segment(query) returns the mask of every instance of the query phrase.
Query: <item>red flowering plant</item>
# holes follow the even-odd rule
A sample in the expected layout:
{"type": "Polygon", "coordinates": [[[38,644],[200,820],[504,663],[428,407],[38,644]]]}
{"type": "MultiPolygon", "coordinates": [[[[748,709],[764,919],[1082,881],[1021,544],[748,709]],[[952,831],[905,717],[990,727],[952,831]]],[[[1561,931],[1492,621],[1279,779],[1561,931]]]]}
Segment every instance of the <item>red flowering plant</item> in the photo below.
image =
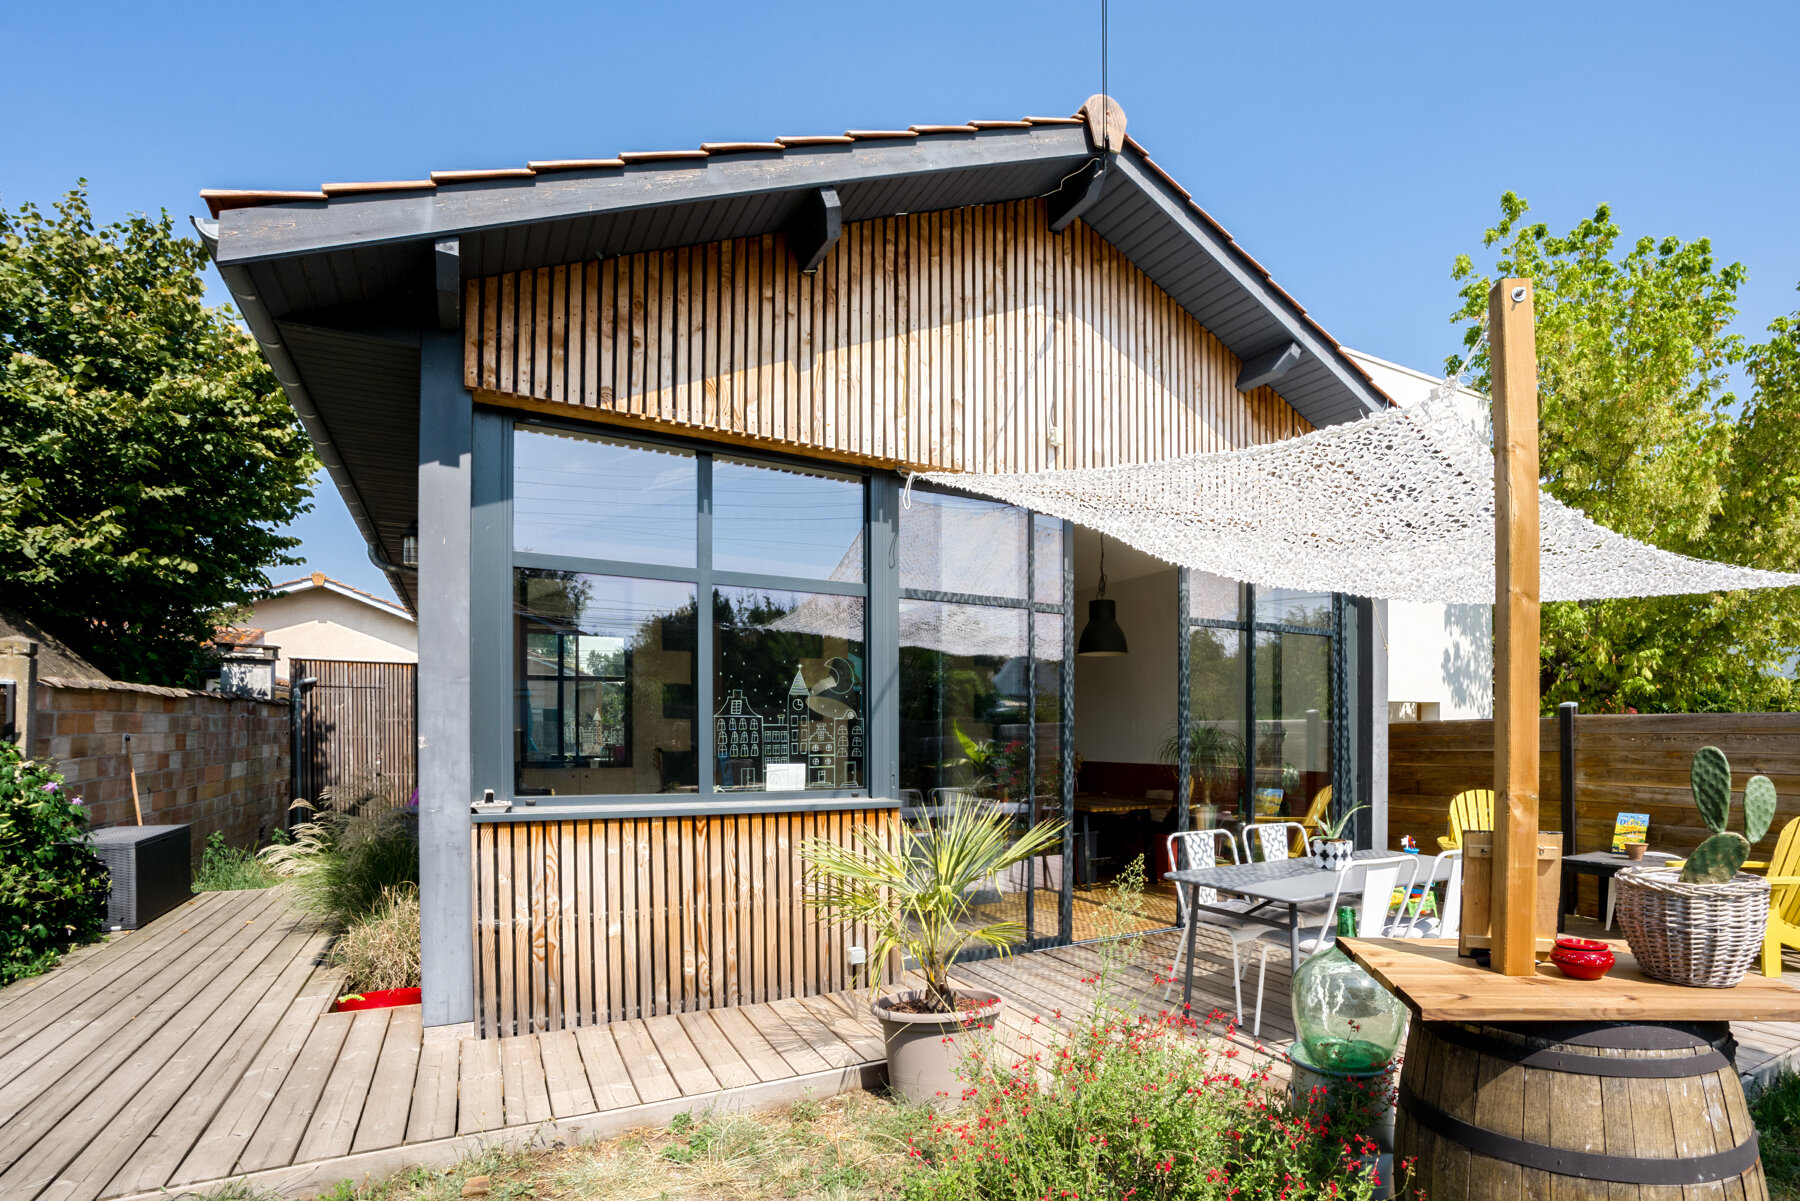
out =
{"type": "Polygon", "coordinates": [[[1125,983],[1141,976],[1130,941],[1104,952],[1098,974],[1083,981],[1097,990],[1086,1012],[1034,1027],[1030,1036],[1001,1034],[974,1044],[963,1066],[964,1106],[926,1119],[908,1146],[918,1169],[905,1182],[906,1201],[1154,1201],[1158,1199],[1332,1199],[1367,1201],[1386,1185],[1374,1169],[1376,1145],[1362,1133],[1390,1100],[1381,1089],[1330,1095],[1323,1088],[1294,1102],[1271,1074],[1276,1059],[1258,1046],[1246,1048],[1228,1017],[1218,1011],[1201,1020],[1182,1012],[1156,1011],[1125,983]]]}

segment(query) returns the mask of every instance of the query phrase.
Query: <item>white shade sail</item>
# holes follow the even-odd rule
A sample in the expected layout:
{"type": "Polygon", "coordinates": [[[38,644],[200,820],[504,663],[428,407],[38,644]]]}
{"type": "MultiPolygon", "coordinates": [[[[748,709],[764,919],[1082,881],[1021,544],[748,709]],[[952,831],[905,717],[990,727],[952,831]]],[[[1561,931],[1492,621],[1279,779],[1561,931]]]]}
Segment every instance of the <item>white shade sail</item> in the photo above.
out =
{"type": "MultiPolygon", "coordinates": [[[[925,479],[1076,522],[1173,564],[1270,587],[1440,603],[1493,603],[1495,583],[1493,458],[1480,406],[1443,390],[1429,401],[1275,443],[1138,465],[1019,473],[921,472],[925,479]]],[[[1548,601],[1679,594],[1800,585],[1800,576],[1694,559],[1625,538],[1547,495],[1541,495],[1541,598],[1548,601]]]]}

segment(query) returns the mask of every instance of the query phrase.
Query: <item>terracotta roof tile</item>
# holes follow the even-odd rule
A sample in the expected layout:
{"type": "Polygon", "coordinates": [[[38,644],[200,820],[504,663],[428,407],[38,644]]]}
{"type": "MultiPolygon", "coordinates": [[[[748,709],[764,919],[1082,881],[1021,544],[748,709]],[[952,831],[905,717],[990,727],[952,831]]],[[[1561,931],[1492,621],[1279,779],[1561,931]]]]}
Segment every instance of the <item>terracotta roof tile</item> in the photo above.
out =
{"type": "Polygon", "coordinates": [[[1028,125],[1076,125],[1085,123],[1081,116],[1065,117],[1030,116],[1023,119],[1028,125]]]}
{"type": "Polygon", "coordinates": [[[972,124],[963,124],[959,125],[915,125],[908,128],[916,134],[930,134],[964,132],[978,132],[977,127],[972,124]]]}
{"type": "Polygon", "coordinates": [[[529,178],[535,176],[536,171],[530,167],[477,170],[432,171],[430,178],[434,184],[472,182],[512,178],[529,178]]]}
{"type": "Polygon", "coordinates": [[[529,169],[535,174],[564,171],[602,169],[624,167],[625,161],[621,158],[609,159],[577,159],[532,161],[528,163],[529,169]]]}
{"type": "Polygon", "coordinates": [[[700,149],[710,155],[757,152],[781,152],[785,147],[780,141],[766,142],[741,141],[737,142],[717,142],[703,143],[700,149]]]}
{"type": "Polygon", "coordinates": [[[245,189],[203,189],[200,194],[215,219],[225,210],[237,208],[305,201],[323,201],[329,198],[323,191],[280,191],[245,189]]]}
{"type": "Polygon", "coordinates": [[[1025,120],[974,120],[967,123],[978,130],[1008,128],[1029,128],[1032,122],[1025,120]]]}
{"type": "Polygon", "coordinates": [[[802,136],[781,136],[776,140],[785,147],[799,147],[815,145],[840,144],[846,144],[854,142],[855,138],[844,135],[804,135],[802,136]]]}
{"type": "Polygon", "coordinates": [[[870,140],[916,138],[918,133],[910,129],[905,130],[845,130],[845,136],[858,140],[870,140]]]}
{"type": "Polygon", "coordinates": [[[330,198],[349,195],[401,191],[426,190],[434,189],[435,185],[431,179],[422,180],[366,182],[327,182],[321,185],[321,190],[330,198]]]}
{"type": "Polygon", "coordinates": [[[618,156],[627,164],[647,162],[700,159],[708,157],[707,151],[695,149],[693,150],[672,150],[629,152],[623,152],[618,156]]]}

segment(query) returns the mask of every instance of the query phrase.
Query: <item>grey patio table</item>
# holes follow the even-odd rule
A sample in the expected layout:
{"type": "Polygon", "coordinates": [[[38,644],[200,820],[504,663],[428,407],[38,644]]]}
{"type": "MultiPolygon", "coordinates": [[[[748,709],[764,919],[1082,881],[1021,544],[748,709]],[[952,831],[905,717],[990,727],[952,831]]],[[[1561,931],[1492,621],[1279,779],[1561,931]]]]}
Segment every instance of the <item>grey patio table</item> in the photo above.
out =
{"type": "MultiPolygon", "coordinates": [[[[1288,932],[1291,968],[1298,968],[1301,906],[1331,899],[1336,891],[1342,899],[1361,896],[1367,869],[1355,865],[1355,861],[1390,857],[1400,852],[1363,850],[1354,853],[1352,866],[1345,869],[1342,890],[1338,891],[1338,873],[1324,869],[1316,856],[1168,872],[1163,878],[1187,890],[1187,912],[1204,911],[1288,932]],[[1203,886],[1256,901],[1249,909],[1196,903],[1194,891],[1203,886]],[[1262,911],[1272,909],[1277,913],[1282,907],[1286,910],[1285,920],[1262,911]]],[[[1184,1004],[1191,1004],[1197,924],[1189,921],[1186,936],[1188,940],[1184,986],[1184,1004]]],[[[1414,885],[1448,879],[1450,863],[1426,858],[1421,862],[1422,873],[1434,860],[1438,867],[1434,878],[1414,880],[1414,885]]]]}

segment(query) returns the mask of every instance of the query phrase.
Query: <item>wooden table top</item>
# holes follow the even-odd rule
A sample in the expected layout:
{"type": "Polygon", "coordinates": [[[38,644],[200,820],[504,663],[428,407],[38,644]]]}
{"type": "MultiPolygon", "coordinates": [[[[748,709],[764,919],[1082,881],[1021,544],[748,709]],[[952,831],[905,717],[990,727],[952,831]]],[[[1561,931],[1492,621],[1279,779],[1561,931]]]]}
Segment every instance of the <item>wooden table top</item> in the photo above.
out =
{"type": "Polygon", "coordinates": [[[1800,991],[1791,978],[1766,978],[1753,968],[1738,986],[1728,989],[1687,987],[1654,980],[1641,972],[1624,941],[1610,941],[1617,962],[1599,982],[1568,979],[1550,962],[1539,963],[1533,977],[1507,977],[1459,957],[1454,939],[1342,939],[1339,943],[1360,964],[1427,1021],[1800,1021],[1800,991]]]}

